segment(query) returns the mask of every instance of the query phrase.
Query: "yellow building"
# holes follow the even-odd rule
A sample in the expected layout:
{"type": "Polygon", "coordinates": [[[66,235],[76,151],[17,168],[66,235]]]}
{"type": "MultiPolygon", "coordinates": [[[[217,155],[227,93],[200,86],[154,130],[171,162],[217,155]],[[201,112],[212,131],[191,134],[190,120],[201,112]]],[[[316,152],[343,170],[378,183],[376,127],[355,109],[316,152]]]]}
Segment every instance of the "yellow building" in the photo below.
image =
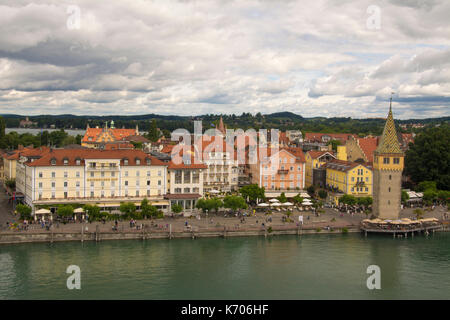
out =
{"type": "Polygon", "coordinates": [[[359,197],[372,196],[373,174],[371,166],[364,164],[339,160],[334,160],[329,162],[325,165],[326,169],[326,185],[334,191],[359,197]]]}
{"type": "Polygon", "coordinates": [[[55,149],[32,161],[26,161],[19,164],[23,169],[16,171],[24,176],[19,179],[24,182],[17,186],[24,195],[24,201],[34,209],[37,205],[68,204],[97,204],[103,209],[116,209],[120,206],[120,202],[134,202],[137,206],[146,197],[151,204],[165,210],[168,206],[168,201],[164,199],[167,189],[167,164],[139,150],[111,150],[81,149],[55,149]]]}
{"type": "Polygon", "coordinates": [[[331,160],[336,159],[336,158],[331,152],[327,151],[310,151],[306,153],[305,160],[306,161],[305,168],[305,186],[308,187],[314,184],[314,169],[318,169],[322,167],[322,165],[326,163],[331,160]]]}

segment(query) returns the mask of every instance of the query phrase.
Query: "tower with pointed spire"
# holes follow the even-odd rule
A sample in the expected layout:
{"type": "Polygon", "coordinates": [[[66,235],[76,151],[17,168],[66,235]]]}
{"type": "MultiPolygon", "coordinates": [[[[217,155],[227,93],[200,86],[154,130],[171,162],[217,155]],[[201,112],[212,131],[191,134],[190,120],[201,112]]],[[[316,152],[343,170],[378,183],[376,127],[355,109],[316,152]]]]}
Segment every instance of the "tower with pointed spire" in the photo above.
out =
{"type": "Polygon", "coordinates": [[[381,219],[398,219],[400,210],[401,198],[401,187],[402,173],[404,166],[404,154],[400,147],[395,126],[392,110],[392,97],[391,95],[389,112],[381,138],[378,146],[374,153],[373,178],[373,211],[374,215],[381,219]]]}
{"type": "Polygon", "coordinates": [[[223,120],[221,115],[219,122],[219,124],[220,125],[216,126],[217,131],[218,129],[224,136],[226,133],[226,127],[224,125],[223,120]]]}

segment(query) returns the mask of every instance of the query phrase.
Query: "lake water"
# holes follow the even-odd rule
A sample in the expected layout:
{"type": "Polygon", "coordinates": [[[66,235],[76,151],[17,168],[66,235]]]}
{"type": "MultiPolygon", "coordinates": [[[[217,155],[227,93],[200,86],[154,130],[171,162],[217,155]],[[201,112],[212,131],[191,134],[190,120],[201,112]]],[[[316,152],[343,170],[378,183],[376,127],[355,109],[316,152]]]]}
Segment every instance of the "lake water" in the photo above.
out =
{"type": "Polygon", "coordinates": [[[405,239],[394,239],[388,236],[369,235],[367,239],[359,234],[285,236],[266,238],[260,237],[158,240],[136,241],[132,240],[74,243],[0,245],[0,299],[450,299],[450,233],[437,233],[428,237],[421,236],[405,239]],[[78,265],[81,270],[81,290],[68,290],[66,286],[66,268],[70,265],[78,265]],[[365,283],[369,276],[366,272],[368,265],[378,265],[381,269],[381,290],[369,290],[365,283]]]}
{"type": "MultiPolygon", "coordinates": [[[[6,134],[12,132],[16,132],[20,134],[27,133],[29,133],[33,135],[39,134],[41,131],[41,129],[33,128],[6,128],[5,131],[6,134]]],[[[78,130],[80,129],[73,130],[69,129],[65,129],[65,132],[72,136],[75,136],[79,134],[83,136],[84,136],[85,132],[85,130],[78,130]]],[[[54,131],[58,131],[61,129],[42,129],[42,131],[46,131],[50,132],[54,131]]]]}

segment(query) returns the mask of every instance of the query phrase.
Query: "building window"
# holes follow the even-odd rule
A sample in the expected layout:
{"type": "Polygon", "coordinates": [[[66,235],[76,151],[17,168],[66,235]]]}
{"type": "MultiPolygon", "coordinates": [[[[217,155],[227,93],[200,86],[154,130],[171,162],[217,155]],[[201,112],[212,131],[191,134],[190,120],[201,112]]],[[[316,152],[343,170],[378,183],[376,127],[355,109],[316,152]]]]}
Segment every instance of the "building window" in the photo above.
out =
{"type": "Polygon", "coordinates": [[[76,183],[76,187],[80,187],[80,182],[78,180],[76,183]]]}
{"type": "Polygon", "coordinates": [[[139,194],[139,190],[136,190],[136,195],[138,198],[139,194]]]}
{"type": "Polygon", "coordinates": [[[51,165],[56,165],[56,159],[52,158],[54,159],[51,159],[51,165]]]}
{"type": "Polygon", "coordinates": [[[76,193],[76,197],[79,198],[80,196],[80,191],[77,190],[76,193]]]}
{"type": "Polygon", "coordinates": [[[114,197],[115,195],[115,193],[113,189],[111,192],[111,197],[114,197]]]}
{"type": "Polygon", "coordinates": [[[92,181],[91,180],[90,185],[93,189],[94,185],[94,182],[92,181]]]}
{"type": "Polygon", "coordinates": [[[394,164],[399,164],[400,160],[399,158],[394,158],[393,161],[394,164]]]}
{"type": "Polygon", "coordinates": [[[125,177],[128,177],[128,171],[125,171],[125,177]]]}
{"type": "Polygon", "coordinates": [[[150,175],[150,171],[147,171],[147,175],[149,178],[150,175]]]}
{"type": "Polygon", "coordinates": [[[51,176],[53,177],[51,178],[55,178],[56,175],[55,172],[52,172],[51,176]]]}
{"type": "Polygon", "coordinates": [[[147,186],[150,186],[150,180],[147,180],[147,186]]]}
{"type": "Polygon", "coordinates": [[[115,172],[111,172],[111,177],[115,177],[115,172]]]}
{"type": "Polygon", "coordinates": [[[64,198],[67,199],[68,195],[68,193],[66,192],[64,192],[64,198]]]}
{"type": "Polygon", "coordinates": [[[55,188],[55,182],[52,182],[52,188],[55,188]]]}
{"type": "Polygon", "coordinates": [[[101,177],[104,177],[105,176],[105,172],[101,172],[101,177]]]}
{"type": "Polygon", "coordinates": [[[140,159],[136,159],[136,165],[140,165],[140,159]]]}
{"type": "Polygon", "coordinates": [[[128,165],[128,159],[124,159],[124,165],[128,165]]]}
{"type": "Polygon", "coordinates": [[[90,172],[90,176],[93,177],[94,177],[94,172],[90,172]]]}
{"type": "Polygon", "coordinates": [[[136,176],[140,177],[138,176],[140,176],[140,171],[136,171],[136,176]]]}
{"type": "Polygon", "coordinates": [[[391,158],[385,157],[383,159],[383,163],[385,164],[389,164],[390,162],[389,158],[390,159],[391,158]]]}
{"type": "Polygon", "coordinates": [[[389,187],[388,190],[388,192],[391,192],[391,187],[389,187]]]}
{"type": "Polygon", "coordinates": [[[148,188],[147,192],[147,196],[150,196],[150,190],[148,188]]]}
{"type": "Polygon", "coordinates": [[[160,175],[161,177],[162,173],[159,169],[158,174],[159,177],[160,175]]]}
{"type": "Polygon", "coordinates": [[[64,165],[68,165],[68,160],[66,157],[63,161],[64,165]]]}
{"type": "Polygon", "coordinates": [[[68,184],[68,182],[64,182],[64,187],[67,188],[68,184]]]}
{"type": "Polygon", "coordinates": [[[191,183],[191,172],[189,170],[185,170],[184,173],[184,183],[191,183]]]}
{"type": "Polygon", "coordinates": [[[42,172],[39,172],[39,178],[42,178],[43,176],[42,172]]]}
{"type": "Polygon", "coordinates": [[[79,178],[80,177],[80,173],[78,170],[76,173],[76,177],[79,178]]]}
{"type": "Polygon", "coordinates": [[[55,191],[52,191],[52,195],[51,196],[53,200],[55,197],[55,191]]]}
{"type": "Polygon", "coordinates": [[[42,188],[42,182],[39,182],[39,188],[42,188]]]}
{"type": "Polygon", "coordinates": [[[392,180],[392,176],[390,174],[389,176],[389,180],[392,180]]]}
{"type": "Polygon", "coordinates": [[[76,161],[76,165],[80,165],[81,163],[80,159],[77,159],[76,161]]]}
{"type": "Polygon", "coordinates": [[[161,186],[161,180],[158,180],[158,186],[161,186]]]}
{"type": "Polygon", "coordinates": [[[128,181],[125,181],[125,186],[128,186],[128,181]]]}
{"type": "Polygon", "coordinates": [[[92,191],[91,190],[90,195],[91,198],[94,197],[94,191],[92,191]]]}

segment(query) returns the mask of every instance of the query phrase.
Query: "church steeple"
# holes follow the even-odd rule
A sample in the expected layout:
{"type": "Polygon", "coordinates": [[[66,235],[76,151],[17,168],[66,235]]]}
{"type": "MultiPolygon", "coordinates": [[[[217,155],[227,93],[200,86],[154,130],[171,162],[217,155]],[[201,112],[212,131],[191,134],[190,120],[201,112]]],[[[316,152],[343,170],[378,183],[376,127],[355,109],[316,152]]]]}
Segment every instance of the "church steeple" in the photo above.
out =
{"type": "Polygon", "coordinates": [[[390,101],[390,106],[388,116],[386,120],[385,126],[381,137],[380,142],[375,152],[378,153],[401,154],[403,153],[400,147],[394,121],[392,110],[392,95],[390,101]]]}
{"type": "Polygon", "coordinates": [[[221,115],[219,122],[219,124],[217,128],[221,133],[226,134],[226,130],[223,122],[222,116],[221,115]]]}

